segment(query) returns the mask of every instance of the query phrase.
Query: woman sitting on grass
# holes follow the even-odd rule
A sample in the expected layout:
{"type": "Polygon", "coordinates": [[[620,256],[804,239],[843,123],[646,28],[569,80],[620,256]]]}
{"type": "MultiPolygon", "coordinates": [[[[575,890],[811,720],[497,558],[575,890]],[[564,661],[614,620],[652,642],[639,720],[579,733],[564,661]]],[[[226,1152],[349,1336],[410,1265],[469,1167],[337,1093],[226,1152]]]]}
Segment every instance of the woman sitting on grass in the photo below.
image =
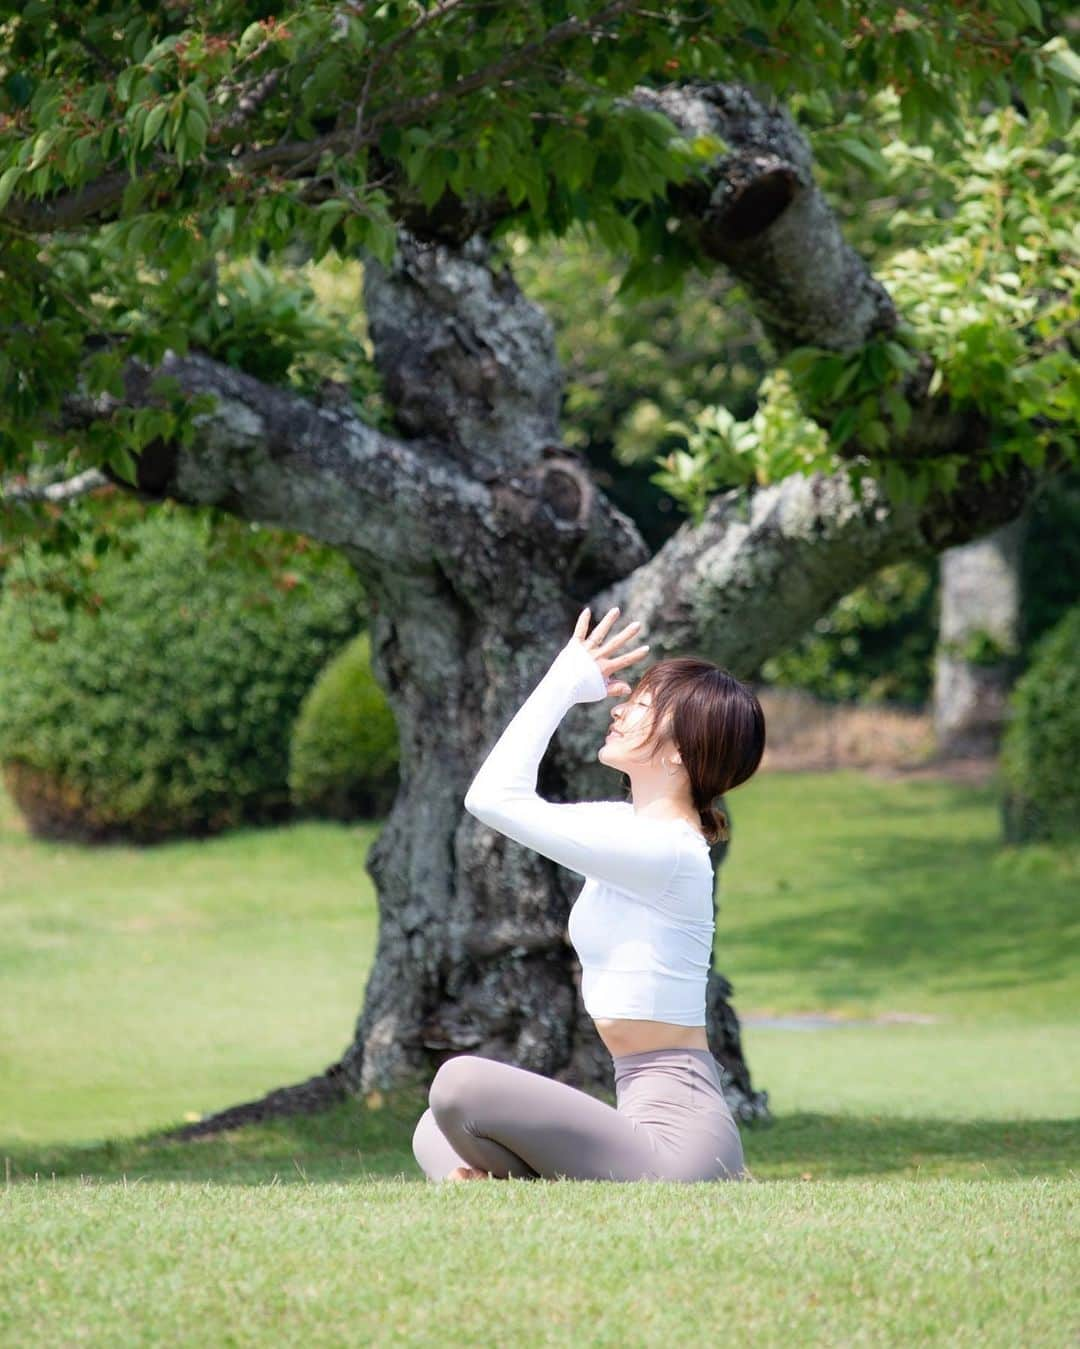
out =
{"type": "Polygon", "coordinates": [[[726,819],[709,803],[753,776],[765,750],[765,719],[755,694],[721,667],[693,658],[671,659],[647,669],[629,700],[612,708],[613,723],[597,757],[630,777],[632,800],[551,803],[536,795],[538,764],[558,723],[573,704],[632,691],[612,675],[642,658],[648,645],[615,655],[641,625],[634,621],[608,639],[619,610],[613,607],[588,635],[589,609],[580,614],[573,635],[496,743],[469,788],[463,804],[475,818],[586,878],[570,913],[568,933],[582,966],[582,998],[613,1061],[617,1102],[615,1108],[585,1092],[520,1067],[468,1054],[455,1056],[439,1066],[413,1137],[414,1155],[429,1179],[550,1178],[689,1181],[751,1178],[745,1167],[740,1136],[706,1037],[705,992],[712,951],[714,876],[709,846],[727,835],[726,819]]]}

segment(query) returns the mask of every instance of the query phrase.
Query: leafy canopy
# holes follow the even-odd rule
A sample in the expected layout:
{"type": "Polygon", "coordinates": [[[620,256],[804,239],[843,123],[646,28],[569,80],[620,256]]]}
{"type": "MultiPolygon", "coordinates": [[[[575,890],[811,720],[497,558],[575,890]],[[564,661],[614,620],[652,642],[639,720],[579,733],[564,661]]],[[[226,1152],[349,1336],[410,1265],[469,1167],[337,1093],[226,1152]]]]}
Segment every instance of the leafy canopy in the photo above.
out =
{"type": "Polygon", "coordinates": [[[965,455],[920,452],[908,463],[889,456],[890,445],[908,432],[914,414],[901,389],[919,351],[934,359],[927,393],[947,395],[954,410],[978,409],[991,428],[978,470],[983,482],[1005,469],[1013,455],[1038,471],[1052,454],[1067,462],[1080,462],[1080,352],[1080,222],[1062,207],[1080,195],[1080,125],[1054,138],[1041,111],[1026,119],[1009,105],[972,120],[946,154],[905,140],[896,116],[895,97],[886,91],[877,98],[882,165],[875,175],[876,197],[865,209],[874,229],[875,273],[889,291],[901,319],[896,332],[843,353],[802,346],[787,352],[760,384],[757,410],[741,422],[723,405],[701,407],[689,421],[670,420],[664,429],[682,434],[685,446],[664,456],[655,479],[700,520],[711,494],[732,486],[773,484],[793,472],[833,471],[841,464],[836,452],[851,441],[868,452],[846,464],[854,485],[869,471],[881,476],[892,499],[924,501],[931,491],[955,488],[965,455]]]}
{"type": "MultiPolygon", "coordinates": [[[[254,285],[221,285],[224,271],[255,253],[265,262],[290,250],[390,257],[401,224],[450,235],[476,222],[538,238],[581,226],[628,262],[624,282],[641,290],[674,285],[700,259],[667,204],[668,187],[706,169],[722,146],[711,137],[685,138],[663,117],[626,99],[633,87],[699,79],[749,83],[798,105],[820,161],[872,179],[885,162],[871,110],[882,89],[893,95],[897,136],[933,162],[962,146],[978,104],[1005,106],[1019,97],[1045,141],[1069,130],[1080,63],[1062,36],[1066,7],[1036,0],[996,0],[978,7],[832,0],[738,0],[658,6],[584,0],[387,0],[383,3],[299,2],[273,13],[266,3],[135,0],[29,1],[0,19],[0,278],[6,342],[0,356],[0,472],[61,474],[101,464],[132,482],[139,450],[158,435],[190,442],[194,417],[208,406],[160,380],[153,406],[124,407],[121,373],[132,356],[149,363],[194,344],[223,356],[256,350],[252,294],[263,284],[267,330],[291,324],[293,342],[305,323],[258,273],[254,285]],[[75,387],[86,395],[83,416],[64,415],[75,387]]],[[[369,389],[355,348],[335,353],[369,389]]],[[[37,506],[22,504],[24,528],[48,523],[37,506]]],[[[856,422],[873,449],[878,410],[856,422]]],[[[312,316],[309,331],[330,346],[333,339],[312,316]]],[[[0,519],[17,524],[0,488],[0,519]]],[[[885,377],[881,352],[861,357],[885,377]]],[[[271,359],[262,375],[287,378],[271,359]]]]}

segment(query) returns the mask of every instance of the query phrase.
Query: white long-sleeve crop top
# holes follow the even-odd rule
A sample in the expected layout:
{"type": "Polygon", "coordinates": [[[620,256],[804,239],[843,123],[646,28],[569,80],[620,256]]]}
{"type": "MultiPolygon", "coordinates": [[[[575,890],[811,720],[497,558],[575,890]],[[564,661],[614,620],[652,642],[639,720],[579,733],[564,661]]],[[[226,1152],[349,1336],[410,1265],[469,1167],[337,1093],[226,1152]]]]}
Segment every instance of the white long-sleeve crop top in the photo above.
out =
{"type": "Polygon", "coordinates": [[[538,766],[555,728],[573,704],[607,697],[606,680],[594,656],[573,636],[499,737],[463,798],[466,810],[483,823],[585,877],[585,882],[570,911],[568,933],[582,968],[582,998],[591,1017],[649,1019],[690,1026],[705,1026],[705,993],[714,933],[713,899],[714,875],[707,840],[686,820],[660,820],[637,813],[632,802],[611,800],[553,804],[536,792],[538,766]]]}

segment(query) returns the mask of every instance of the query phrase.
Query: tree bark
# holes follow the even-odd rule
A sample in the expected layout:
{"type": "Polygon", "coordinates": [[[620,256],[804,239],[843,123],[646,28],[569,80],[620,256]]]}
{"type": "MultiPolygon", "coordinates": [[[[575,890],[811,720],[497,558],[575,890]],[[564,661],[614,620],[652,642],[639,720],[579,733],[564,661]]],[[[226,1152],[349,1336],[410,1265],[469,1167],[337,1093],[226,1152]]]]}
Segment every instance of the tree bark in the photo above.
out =
{"type": "MultiPolygon", "coordinates": [[[[613,602],[645,624],[654,658],[691,651],[745,678],[886,561],[941,552],[1017,516],[1036,480],[1021,464],[984,484],[977,471],[983,427],[925,400],[911,420],[930,444],[967,451],[970,465],[954,493],[916,506],[895,506],[869,478],[855,497],[842,471],[717,495],[699,526],[688,522],[652,557],[635,525],[596,488],[582,459],[561,447],[558,420],[562,384],[550,322],[522,294],[479,237],[459,247],[404,233],[394,266],[366,265],[365,299],[377,361],[398,414],[397,436],[374,432],[347,409],[322,407],[197,355],[164,361],[183,387],[220,396],[189,446],[157,444],[140,457],[138,490],[148,497],[218,505],[238,515],[309,534],[346,552],[372,596],[372,662],[400,727],[400,791],[367,860],[381,906],[377,950],[352,1040],[326,1073],[177,1131],[183,1137],[402,1084],[427,1082],[443,1059],[464,1050],[511,1062],[584,1088],[612,1090],[611,1063],[579,998],[579,972],[565,929],[576,877],[482,825],[462,809],[464,793],[483,755],[540,677],[586,602],[598,616],[613,602]]],[[[740,274],[764,323],[783,341],[856,345],[892,319],[887,295],[849,248],[811,179],[809,149],[783,113],[765,112],[746,94],[682,101],[685,116],[725,115],[731,152],[718,160],[707,194],[685,194],[687,226],[702,230],[716,258],[740,274]]],[[[567,717],[541,767],[540,792],[553,799],[590,799],[623,794],[596,759],[609,711],[600,704],[577,707],[567,717]]],[[[728,1103],[742,1120],[768,1116],[767,1093],[754,1089],[742,1052],[730,983],[713,969],[707,991],[709,1044],[724,1070],[728,1103]]],[[[150,371],[131,366],[126,401],[146,401],[150,371]]],[[[74,396],[68,415],[85,418],[100,410],[74,396]]],[[[919,453],[910,431],[896,453],[919,453]]]]}

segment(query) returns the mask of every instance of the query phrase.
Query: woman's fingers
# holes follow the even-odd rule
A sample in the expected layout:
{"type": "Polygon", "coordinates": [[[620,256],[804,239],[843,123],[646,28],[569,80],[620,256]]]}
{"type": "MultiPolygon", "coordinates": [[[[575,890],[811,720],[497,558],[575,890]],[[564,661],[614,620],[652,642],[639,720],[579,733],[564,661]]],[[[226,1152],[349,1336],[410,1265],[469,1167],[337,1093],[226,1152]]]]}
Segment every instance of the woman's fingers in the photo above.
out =
{"type": "Polygon", "coordinates": [[[597,643],[597,650],[600,651],[607,640],[607,635],[619,614],[619,607],[613,607],[599,620],[590,637],[597,643]]]}
{"type": "Polygon", "coordinates": [[[641,627],[640,621],[634,620],[627,624],[619,633],[612,637],[607,636],[620,612],[619,606],[613,606],[598,622],[591,635],[587,634],[591,610],[587,608],[582,611],[575,626],[574,636],[583,641],[588,641],[596,655],[604,654],[629,640],[641,627]]]}
{"type": "Polygon", "coordinates": [[[638,636],[641,625],[639,621],[635,620],[630,623],[619,633],[610,639],[606,644],[606,648],[614,649],[616,647],[622,645],[633,637],[638,636]]]}
{"type": "Polygon", "coordinates": [[[647,643],[621,655],[607,658],[607,664],[612,671],[620,669],[627,665],[634,663],[638,660],[650,649],[647,643]]]}
{"type": "MultiPolygon", "coordinates": [[[[591,611],[587,608],[582,611],[575,626],[574,636],[583,643],[599,664],[603,674],[608,678],[625,667],[639,661],[649,650],[649,644],[642,644],[632,650],[615,655],[616,650],[637,634],[642,625],[639,620],[632,620],[617,635],[606,637],[619,613],[617,605],[606,613],[589,636],[588,627],[591,611]]],[[[609,695],[630,691],[629,686],[621,682],[609,688],[609,695]]]]}

